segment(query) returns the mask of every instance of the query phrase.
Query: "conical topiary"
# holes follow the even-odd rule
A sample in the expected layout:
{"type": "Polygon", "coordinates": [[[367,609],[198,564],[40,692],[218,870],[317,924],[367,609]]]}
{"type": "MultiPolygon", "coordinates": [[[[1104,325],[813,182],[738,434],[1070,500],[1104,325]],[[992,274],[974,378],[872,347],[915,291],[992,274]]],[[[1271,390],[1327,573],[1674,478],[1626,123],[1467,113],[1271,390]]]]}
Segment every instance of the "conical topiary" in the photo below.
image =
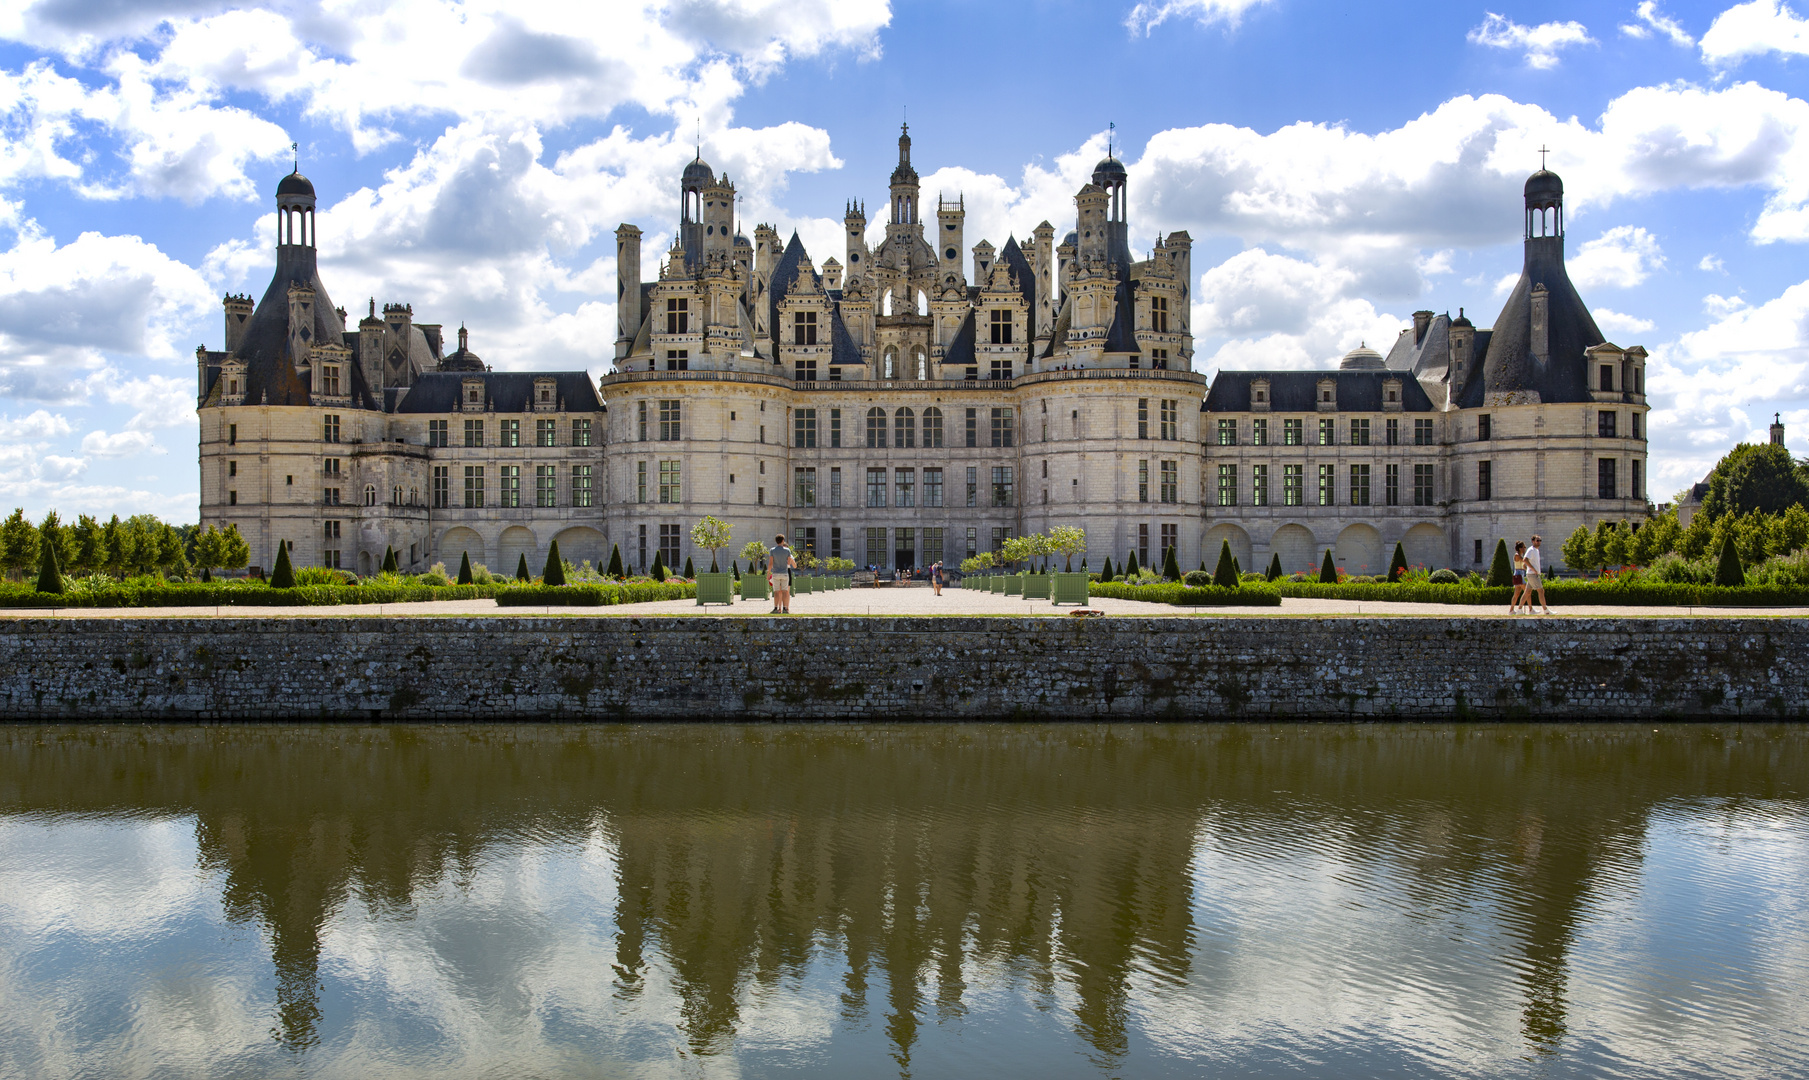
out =
{"type": "Polygon", "coordinates": [[[624,565],[618,545],[612,545],[612,551],[607,570],[607,576],[619,579],[625,576],[624,565]]]}
{"type": "Polygon", "coordinates": [[[1214,585],[1225,588],[1237,588],[1238,580],[1234,566],[1234,559],[1228,541],[1224,540],[1221,544],[1221,550],[1213,577],[1214,585]]]}
{"type": "Polygon", "coordinates": [[[1404,553],[1404,549],[1401,543],[1397,542],[1389,568],[1388,577],[1389,582],[1399,582],[1407,570],[1408,566],[1404,553]]]}
{"type": "Polygon", "coordinates": [[[1731,534],[1724,541],[1716,574],[1715,583],[1720,586],[1738,587],[1746,584],[1743,568],[1731,534]]]}
{"type": "Polygon", "coordinates": [[[663,583],[668,575],[666,568],[663,563],[663,553],[656,550],[654,561],[650,569],[649,574],[655,581],[663,583]]]}
{"type": "Polygon", "coordinates": [[[55,557],[56,543],[41,543],[40,548],[40,567],[36,589],[37,593],[63,594],[65,590],[55,557]]]}
{"type": "Polygon", "coordinates": [[[1113,580],[1113,570],[1110,558],[1108,556],[1103,559],[1099,580],[1102,582],[1107,582],[1113,580]]]}
{"type": "Polygon", "coordinates": [[[203,567],[200,581],[203,583],[212,583],[213,579],[209,568],[203,567]]]}
{"type": "Polygon", "coordinates": [[[469,585],[474,583],[468,550],[462,554],[461,562],[456,583],[460,585],[469,585]]]}
{"type": "Polygon", "coordinates": [[[733,559],[731,562],[731,574],[734,581],[739,582],[741,578],[738,567],[738,563],[733,559]]]}
{"type": "Polygon", "coordinates": [[[557,541],[553,540],[550,544],[546,563],[542,575],[543,584],[551,586],[563,586],[567,584],[564,568],[564,563],[557,546],[557,541]]]}
{"type": "Polygon", "coordinates": [[[1166,581],[1178,582],[1181,578],[1175,547],[1171,545],[1164,555],[1162,576],[1166,581]]]}
{"type": "Polygon", "coordinates": [[[1140,572],[1140,569],[1135,551],[1132,551],[1128,557],[1123,571],[1124,575],[1127,580],[1134,580],[1140,572]]]}
{"type": "Polygon", "coordinates": [[[1338,584],[1338,576],[1332,549],[1327,549],[1323,558],[1318,582],[1326,584],[1338,584]]]}
{"type": "Polygon", "coordinates": [[[386,554],[380,569],[381,573],[399,573],[399,564],[394,547],[386,547],[386,554]]]}
{"type": "Polygon", "coordinates": [[[1205,572],[1207,568],[1203,559],[1202,559],[1200,563],[1199,569],[1201,572],[1205,572]]]}
{"type": "Polygon", "coordinates": [[[525,551],[518,556],[518,565],[515,574],[515,580],[522,582],[529,582],[531,579],[525,557],[525,551]]]}
{"type": "Polygon", "coordinates": [[[285,541],[279,541],[279,549],[277,558],[269,581],[270,587],[281,589],[291,589],[295,587],[296,583],[292,565],[288,554],[289,544],[285,541]]]}
{"type": "Polygon", "coordinates": [[[1240,581],[1242,576],[1241,563],[1234,554],[1232,564],[1234,574],[1240,581]]]}
{"type": "Polygon", "coordinates": [[[1267,581],[1278,581],[1284,574],[1278,551],[1272,554],[1272,560],[1266,575],[1267,581]]]}
{"type": "Polygon", "coordinates": [[[1504,538],[1497,543],[1486,584],[1490,587],[1512,587],[1512,563],[1504,538]]]}
{"type": "Polygon", "coordinates": [[[692,559],[687,556],[683,572],[683,577],[687,579],[695,579],[695,574],[692,559]]]}

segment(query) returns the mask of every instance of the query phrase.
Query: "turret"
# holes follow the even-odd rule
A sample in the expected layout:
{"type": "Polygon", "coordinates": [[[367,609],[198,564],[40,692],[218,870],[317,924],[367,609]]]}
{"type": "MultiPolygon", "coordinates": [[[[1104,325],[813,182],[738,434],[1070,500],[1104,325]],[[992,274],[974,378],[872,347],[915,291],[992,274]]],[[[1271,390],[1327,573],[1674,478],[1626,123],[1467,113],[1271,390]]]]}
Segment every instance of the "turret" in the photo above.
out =
{"type": "Polygon", "coordinates": [[[846,267],[850,279],[865,277],[869,269],[865,261],[867,250],[865,239],[867,220],[863,203],[858,200],[850,200],[845,211],[846,267]]]}
{"type": "Polygon", "coordinates": [[[1040,341],[1047,340],[1052,334],[1056,301],[1053,279],[1054,259],[1054,227],[1045,219],[1033,231],[1034,250],[1031,254],[1035,281],[1035,338],[1040,341]]]}
{"type": "Polygon", "coordinates": [[[383,386],[383,341],[385,325],[384,320],[377,315],[374,297],[368,300],[368,315],[358,322],[357,362],[364,373],[367,387],[378,388],[383,386]]]}
{"type": "Polygon", "coordinates": [[[891,204],[890,223],[895,226],[919,225],[919,177],[911,163],[911,140],[908,133],[908,124],[901,125],[901,134],[898,141],[899,161],[890,178],[891,204]]]}
{"type": "Polygon", "coordinates": [[[245,330],[255,310],[254,300],[247,294],[227,294],[223,299],[225,327],[225,350],[229,353],[236,351],[243,340],[245,330]]]}
{"type": "Polygon", "coordinates": [[[616,359],[628,356],[643,319],[641,280],[641,230],[632,224],[622,223],[616,231],[618,246],[618,287],[617,300],[618,334],[616,342],[616,359]]]}
{"type": "Polygon", "coordinates": [[[995,257],[995,249],[989,242],[984,239],[973,247],[972,251],[974,271],[973,280],[983,286],[989,279],[991,267],[995,257]]]}
{"type": "Polygon", "coordinates": [[[939,198],[938,221],[939,226],[935,243],[938,254],[940,276],[945,277],[949,274],[961,276],[960,256],[963,246],[965,210],[963,196],[956,201],[950,201],[939,198]]]}
{"type": "Polygon", "coordinates": [[[1108,217],[1111,198],[1104,190],[1092,182],[1082,186],[1076,197],[1079,238],[1078,258],[1084,264],[1102,264],[1107,260],[1109,248],[1108,217]]]}
{"type": "Polygon", "coordinates": [[[681,213],[678,232],[675,238],[675,247],[681,248],[685,255],[683,266],[694,273],[702,264],[704,229],[703,215],[704,189],[715,184],[715,175],[710,166],[702,160],[699,147],[698,155],[685,168],[681,176],[681,213]]]}
{"type": "Polygon", "coordinates": [[[703,248],[706,265],[714,259],[726,258],[733,244],[735,188],[724,173],[717,179],[703,186],[700,192],[702,199],[701,221],[703,228],[703,248]]]}
{"type": "Polygon", "coordinates": [[[1783,447],[1785,443],[1785,427],[1781,421],[1781,413],[1774,413],[1774,420],[1769,429],[1769,444],[1783,447]]]}
{"type": "Polygon", "coordinates": [[[1459,316],[1451,322],[1448,334],[1449,356],[1449,385],[1454,396],[1464,385],[1470,374],[1474,358],[1473,353],[1475,329],[1472,322],[1464,315],[1464,309],[1460,307],[1459,316]]]}

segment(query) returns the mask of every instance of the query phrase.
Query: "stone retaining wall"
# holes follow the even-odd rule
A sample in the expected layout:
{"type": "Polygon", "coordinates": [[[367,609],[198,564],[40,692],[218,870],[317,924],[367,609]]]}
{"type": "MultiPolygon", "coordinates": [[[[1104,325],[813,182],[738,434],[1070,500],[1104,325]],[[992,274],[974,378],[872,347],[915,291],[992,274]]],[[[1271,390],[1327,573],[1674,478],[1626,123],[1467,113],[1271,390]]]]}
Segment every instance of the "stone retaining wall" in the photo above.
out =
{"type": "Polygon", "coordinates": [[[256,619],[15,619],[0,625],[0,718],[159,719],[165,718],[640,719],[715,717],[799,719],[1066,717],[1626,718],[1700,715],[1798,717],[1809,714],[1809,620],[1627,618],[1548,621],[1462,618],[894,618],[326,618],[256,619]]]}

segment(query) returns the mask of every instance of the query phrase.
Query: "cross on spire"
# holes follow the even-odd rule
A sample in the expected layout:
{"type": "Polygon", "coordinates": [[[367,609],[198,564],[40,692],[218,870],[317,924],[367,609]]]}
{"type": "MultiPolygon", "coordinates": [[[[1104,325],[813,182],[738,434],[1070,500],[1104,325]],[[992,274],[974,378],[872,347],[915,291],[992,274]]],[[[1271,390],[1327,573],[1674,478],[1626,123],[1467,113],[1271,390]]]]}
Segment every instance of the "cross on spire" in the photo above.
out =
{"type": "Polygon", "coordinates": [[[293,171],[299,174],[299,158],[298,151],[299,149],[298,142],[292,142],[291,147],[293,159],[293,171]]]}
{"type": "Polygon", "coordinates": [[[1113,153],[1115,134],[1115,122],[1108,123],[1108,158],[1112,157],[1113,153]]]}
{"type": "Polygon", "coordinates": [[[1541,158],[1541,171],[1546,170],[1546,156],[1549,152],[1547,148],[1542,145],[1540,150],[1541,158]]]}

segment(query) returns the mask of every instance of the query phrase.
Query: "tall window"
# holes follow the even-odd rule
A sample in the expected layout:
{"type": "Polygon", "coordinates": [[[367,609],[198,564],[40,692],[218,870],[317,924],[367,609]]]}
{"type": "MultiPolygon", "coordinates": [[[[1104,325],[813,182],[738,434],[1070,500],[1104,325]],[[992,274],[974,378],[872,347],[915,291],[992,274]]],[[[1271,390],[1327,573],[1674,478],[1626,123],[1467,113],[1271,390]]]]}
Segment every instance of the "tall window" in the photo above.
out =
{"type": "Polygon", "coordinates": [[[499,468],[500,476],[499,505],[506,508],[518,508],[521,504],[521,491],[520,466],[503,466],[499,468]]]}
{"type": "Polygon", "coordinates": [[[1252,419],[1252,445],[1262,446],[1269,444],[1269,421],[1265,418],[1252,419]]]}
{"type": "Polygon", "coordinates": [[[1371,428],[1369,419],[1365,418],[1351,419],[1350,438],[1350,444],[1356,446],[1365,446],[1370,445],[1371,428]]]}
{"type": "MultiPolygon", "coordinates": [[[[323,441],[329,443],[340,443],[340,434],[341,428],[339,415],[325,415],[323,419],[323,441]]],[[[234,433],[236,437],[236,424],[234,433]]]]}
{"type": "Polygon", "coordinates": [[[1366,506],[1371,504],[1371,467],[1367,464],[1351,464],[1350,469],[1350,504],[1356,506],[1366,506]]]}
{"type": "Polygon", "coordinates": [[[1008,380],[1014,377],[1013,362],[1009,359],[995,357],[990,360],[990,370],[989,377],[994,380],[1008,380]]]}
{"type": "Polygon", "coordinates": [[[841,414],[841,409],[831,409],[829,419],[829,448],[838,448],[842,447],[841,414]]]}
{"type": "Polygon", "coordinates": [[[1013,505],[1013,468],[1009,466],[993,466],[992,471],[992,486],[993,492],[992,507],[1009,507],[1013,505]]]}
{"type": "Polygon", "coordinates": [[[923,549],[919,557],[922,564],[928,566],[944,560],[944,529],[940,527],[923,529],[923,549]]]}
{"type": "Polygon", "coordinates": [[[1178,399],[1162,399],[1160,405],[1160,437],[1164,440],[1173,441],[1178,439],[1178,399]]]}
{"type": "Polygon", "coordinates": [[[801,382],[816,381],[818,377],[818,360],[814,357],[802,357],[794,360],[794,379],[801,382]]]}
{"type": "Polygon", "coordinates": [[[1400,423],[1398,418],[1390,418],[1385,421],[1386,444],[1392,446],[1400,444],[1400,423]]]}
{"type": "Polygon", "coordinates": [[[1169,351],[1164,348],[1152,348],[1150,352],[1151,356],[1151,369],[1164,370],[1168,369],[1169,351]]]}
{"type": "Polygon", "coordinates": [[[1645,494],[1643,479],[1643,461],[1635,459],[1630,462],[1630,483],[1629,498],[1643,498],[1645,494]]]}
{"type": "Polygon", "coordinates": [[[324,396],[340,396],[340,386],[341,382],[340,369],[337,365],[322,365],[322,388],[324,396]]]}
{"type": "Polygon", "coordinates": [[[1256,506],[1267,506],[1269,502],[1268,481],[1269,477],[1268,472],[1269,468],[1267,464],[1252,465],[1252,504],[1256,506]]]}
{"type": "MultiPolygon", "coordinates": [[[[1161,503],[1174,504],[1178,502],[1178,461],[1162,461],[1160,465],[1160,491],[1161,503]]],[[[1235,479],[1235,465],[1232,472],[1235,479]]]]}
{"type": "Polygon", "coordinates": [[[978,488],[976,467],[967,467],[966,472],[966,507],[977,507],[977,494],[978,488]]]}
{"type": "Polygon", "coordinates": [[[1140,459],[1138,463],[1138,487],[1139,503],[1149,503],[1149,463],[1147,459],[1140,459]]]}
{"type": "Polygon", "coordinates": [[[923,447],[928,448],[944,448],[943,416],[939,408],[931,407],[924,410],[923,419],[923,447]]]}
{"type": "Polygon", "coordinates": [[[829,507],[839,509],[842,505],[843,492],[842,485],[842,471],[840,467],[831,467],[830,474],[829,507]]]}
{"type": "Polygon", "coordinates": [[[550,508],[556,506],[556,467],[551,465],[536,465],[535,469],[536,489],[536,508],[550,508]]]}
{"type": "Polygon", "coordinates": [[[1617,497],[1617,463],[1615,459],[1609,458],[1598,459],[1598,498],[1613,499],[1617,497]]]}
{"type": "Polygon", "coordinates": [[[794,505],[800,507],[814,507],[816,503],[816,469],[812,467],[794,467],[794,505]]]}
{"type": "Polygon", "coordinates": [[[1178,556],[1178,526],[1174,524],[1164,524],[1160,526],[1161,546],[1161,555],[1165,560],[1169,551],[1176,551],[1178,556]]]}
{"type": "Polygon", "coordinates": [[[449,504],[449,466],[435,466],[432,470],[431,480],[432,506],[437,509],[447,508],[449,504]]]}
{"type": "Polygon", "coordinates": [[[504,420],[500,422],[499,447],[520,447],[520,420],[504,420]]]}
{"type": "Polygon", "coordinates": [[[1598,437],[1607,438],[1613,438],[1617,436],[1617,413],[1612,411],[1600,411],[1598,415],[1598,437]]]}
{"type": "Polygon", "coordinates": [[[469,447],[480,447],[484,445],[484,421],[468,419],[464,423],[464,446],[469,447]]]}
{"type": "Polygon", "coordinates": [[[886,506],[886,470],[882,468],[875,468],[869,467],[867,471],[867,500],[866,505],[871,508],[882,508],[886,506]]]}
{"type": "Polygon", "coordinates": [[[1142,439],[1149,439],[1149,407],[1147,398],[1138,399],[1137,412],[1137,438],[1142,439]]]}
{"type": "Polygon", "coordinates": [[[1433,445],[1433,421],[1429,419],[1414,419],[1414,445],[1426,446],[1433,445]]]}
{"type": "Polygon", "coordinates": [[[881,567],[886,566],[886,530],[882,527],[867,527],[866,532],[866,562],[868,566],[881,567]]]}
{"type": "Polygon", "coordinates": [[[1413,468],[1414,506],[1433,506],[1434,466],[1427,464],[1415,464],[1413,468]]]}
{"type": "Polygon", "coordinates": [[[648,441],[648,404],[645,400],[638,402],[638,441],[648,441]]]}
{"type": "Polygon", "coordinates": [[[977,447],[977,410],[970,408],[965,410],[965,447],[977,447]]]}
{"type": "Polygon", "coordinates": [[[993,345],[1013,344],[1013,312],[1007,309],[995,308],[989,314],[990,341],[993,345]]]}
{"type": "Polygon", "coordinates": [[[1151,320],[1151,330],[1156,333],[1167,333],[1169,328],[1169,316],[1168,299],[1160,296],[1152,296],[1150,316],[1151,320]]]}
{"type": "Polygon", "coordinates": [[[798,448],[815,448],[817,444],[817,417],[815,409],[799,409],[794,412],[794,446],[798,448]]]}
{"type": "Polygon", "coordinates": [[[1479,441],[1489,441],[1492,436],[1492,417],[1488,414],[1480,414],[1477,419],[1478,426],[1477,437],[1479,441]]]}
{"type": "Polygon", "coordinates": [[[659,423],[658,436],[660,441],[679,441],[682,436],[682,419],[681,400],[660,400],[659,405],[659,423]]]}
{"type": "Polygon", "coordinates": [[[648,502],[648,463],[644,460],[636,462],[637,484],[637,502],[644,504],[648,502]]]}
{"type": "Polygon", "coordinates": [[[927,507],[940,507],[944,506],[943,485],[943,469],[938,467],[924,469],[924,494],[923,505],[927,507]]]}
{"type": "Polygon", "coordinates": [[[830,556],[838,559],[842,558],[842,531],[840,527],[830,527],[830,556]]]}
{"type": "Polygon", "coordinates": [[[676,460],[661,460],[659,464],[659,502],[663,504],[676,504],[682,502],[682,483],[681,462],[676,460]]]}
{"type": "Polygon", "coordinates": [[[448,421],[443,420],[430,420],[428,426],[428,438],[427,445],[435,447],[446,447],[448,443],[448,421]]]}
{"type": "Polygon", "coordinates": [[[1481,501],[1487,501],[1492,499],[1492,463],[1488,461],[1480,461],[1477,467],[1477,499],[1481,501]]]}
{"type": "Polygon", "coordinates": [[[571,506],[583,508],[591,506],[593,497],[591,465],[573,465],[571,469],[571,506]]]}
{"type": "Polygon", "coordinates": [[[915,506],[915,470],[910,468],[901,468],[895,470],[894,476],[896,489],[896,506],[902,508],[915,506]]]}
{"type": "Polygon", "coordinates": [[[681,552],[681,526],[677,524],[660,524],[659,529],[659,541],[658,552],[663,565],[675,568],[682,565],[681,552]]]}
{"type": "Polygon", "coordinates": [[[542,447],[551,447],[556,445],[556,427],[557,421],[553,419],[538,419],[536,423],[536,445],[542,447]]]}
{"type": "Polygon", "coordinates": [[[1641,439],[1641,418],[1639,413],[1634,412],[1630,414],[1630,436],[1634,439],[1641,439]]]}
{"type": "Polygon", "coordinates": [[[1328,463],[1319,464],[1318,477],[1318,506],[1330,506],[1335,504],[1335,465],[1328,463]]]}
{"type": "Polygon", "coordinates": [[[977,554],[978,549],[977,544],[977,528],[970,527],[966,529],[965,540],[965,549],[967,557],[972,557],[977,554]]]}
{"type": "Polygon", "coordinates": [[[1218,446],[1232,446],[1237,444],[1237,420],[1229,418],[1222,418],[1217,421],[1218,446]]]}
{"type": "Polygon", "coordinates": [[[991,446],[1009,448],[1013,445],[1014,410],[1010,408],[993,408],[991,412],[991,446]]]}
{"type": "Polygon", "coordinates": [[[1147,568],[1149,563],[1149,525],[1145,523],[1138,523],[1138,559],[1140,567],[1147,568]]]}
{"type": "Polygon", "coordinates": [[[1233,464],[1218,464],[1218,505],[1225,506],[1233,506],[1237,504],[1237,466],[1233,464]]]}
{"type": "Polygon", "coordinates": [[[1304,420],[1300,418],[1285,418],[1283,422],[1283,445],[1290,446],[1298,446],[1304,444],[1304,420]]]}
{"type": "Polygon", "coordinates": [[[1612,392],[1614,380],[1613,364],[1601,364],[1599,368],[1599,390],[1603,392],[1612,392]]]}
{"type": "Polygon", "coordinates": [[[669,298],[666,302],[666,333],[671,334],[685,334],[689,332],[689,320],[688,299],[680,298],[669,298]]]}
{"type": "Polygon", "coordinates": [[[818,344],[818,311],[798,311],[793,313],[793,346],[812,346],[818,344]]]}
{"type": "Polygon", "coordinates": [[[637,566],[644,570],[648,565],[648,544],[647,525],[643,523],[638,525],[638,559],[637,566]]]}
{"type": "Polygon", "coordinates": [[[1400,504],[1400,468],[1398,464],[1386,464],[1385,469],[1385,504],[1393,507],[1400,504]]]}
{"type": "Polygon", "coordinates": [[[996,552],[1002,551],[1004,543],[1011,535],[1010,527],[1002,527],[994,526],[991,531],[990,550],[996,552]]]}
{"type": "Polygon", "coordinates": [[[894,413],[894,446],[900,448],[914,448],[916,440],[916,427],[914,411],[909,408],[899,408],[894,413]]]}
{"type": "Polygon", "coordinates": [[[1335,419],[1328,417],[1324,417],[1319,419],[1318,432],[1318,445],[1325,446],[1335,445],[1335,419]]]}
{"type": "Polygon", "coordinates": [[[464,471],[464,507],[469,508],[482,508],[484,504],[484,468],[480,466],[465,466],[464,471]]]}
{"type": "Polygon", "coordinates": [[[592,421],[587,418],[571,420],[571,445],[577,447],[587,447],[592,445],[592,421]]]}
{"type": "Polygon", "coordinates": [[[887,444],[887,417],[885,411],[881,408],[875,407],[869,409],[867,414],[866,437],[866,447],[871,448],[885,448],[887,444]]]}

